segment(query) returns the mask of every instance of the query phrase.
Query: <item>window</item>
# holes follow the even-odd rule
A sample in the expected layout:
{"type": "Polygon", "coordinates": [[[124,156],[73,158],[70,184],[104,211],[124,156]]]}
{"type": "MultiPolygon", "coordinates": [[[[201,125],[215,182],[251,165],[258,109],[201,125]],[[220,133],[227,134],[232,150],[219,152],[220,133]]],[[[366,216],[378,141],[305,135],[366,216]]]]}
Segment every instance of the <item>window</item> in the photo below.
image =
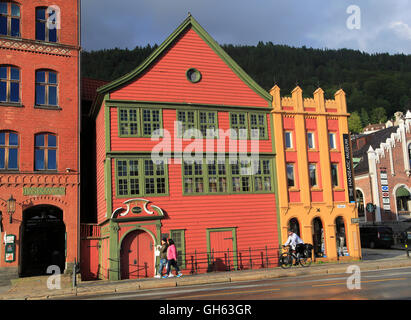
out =
{"type": "Polygon", "coordinates": [[[258,165],[258,170],[254,170],[254,191],[258,192],[261,191],[271,191],[272,189],[271,174],[271,161],[267,159],[268,160],[261,160],[261,159],[254,163],[254,165],[258,165]]]}
{"type": "Polygon", "coordinates": [[[236,135],[233,133],[231,138],[236,139],[246,139],[249,137],[252,139],[267,139],[268,135],[266,113],[237,113],[230,113],[230,128],[235,131],[236,135]]]}
{"type": "Polygon", "coordinates": [[[337,149],[336,142],[336,134],[334,133],[329,133],[329,143],[330,149],[337,149]]]}
{"type": "Polygon", "coordinates": [[[315,149],[315,137],[314,133],[310,132],[308,132],[307,135],[307,144],[309,149],[315,149]]]}
{"type": "Polygon", "coordinates": [[[9,66],[2,65],[0,68],[0,102],[11,103],[20,103],[20,71],[17,67],[9,66]]]}
{"type": "Polygon", "coordinates": [[[44,41],[49,42],[57,42],[57,23],[56,18],[59,13],[49,7],[50,9],[44,7],[36,8],[36,40],[44,41]]]}
{"type": "Polygon", "coordinates": [[[14,37],[20,37],[20,8],[17,4],[9,2],[0,2],[0,35],[6,35],[14,37]]]}
{"type": "Polygon", "coordinates": [[[287,181],[288,187],[294,187],[295,185],[294,168],[294,164],[290,163],[287,163],[286,165],[287,181]]]}
{"type": "Polygon", "coordinates": [[[41,71],[36,71],[36,106],[57,106],[58,102],[57,96],[58,82],[57,73],[53,71],[39,70],[41,71]]]}
{"type": "Polygon", "coordinates": [[[310,186],[313,187],[317,187],[317,167],[315,163],[310,163],[309,166],[309,174],[310,186]]]}
{"type": "Polygon", "coordinates": [[[57,170],[57,137],[52,134],[39,134],[35,136],[35,170],[57,170]]]}
{"type": "Polygon", "coordinates": [[[226,167],[225,160],[220,160],[216,159],[218,160],[211,161],[207,163],[208,183],[208,191],[211,193],[225,193],[228,191],[227,180],[227,172],[226,167]]]}
{"type": "Polygon", "coordinates": [[[285,146],[288,150],[289,149],[293,148],[292,133],[293,132],[286,131],[285,134],[285,146]]]}
{"type": "Polygon", "coordinates": [[[142,109],[142,122],[143,136],[147,137],[151,137],[154,131],[160,129],[161,125],[160,110],[156,109],[142,109]]]}
{"type": "Polygon", "coordinates": [[[139,131],[138,116],[138,109],[119,109],[119,126],[120,136],[138,136],[139,131]]]}
{"type": "Polygon", "coordinates": [[[0,170],[18,170],[18,146],[19,148],[18,134],[13,132],[2,131],[4,132],[0,132],[0,170]]]}
{"type": "Polygon", "coordinates": [[[117,196],[135,196],[152,195],[159,196],[166,195],[168,192],[167,164],[160,162],[154,162],[150,159],[116,159],[116,166],[117,196]]]}
{"type": "Polygon", "coordinates": [[[197,162],[183,162],[183,186],[185,194],[190,194],[203,193],[205,192],[204,187],[203,165],[203,161],[197,162]]]}
{"type": "MultiPolygon", "coordinates": [[[[178,134],[179,137],[183,137],[186,131],[192,129],[196,129],[201,131],[202,137],[207,138],[212,138],[217,137],[218,122],[217,119],[217,112],[213,111],[197,111],[199,110],[191,111],[183,111],[177,110],[177,121],[179,121],[178,134]]],[[[191,136],[191,138],[195,136],[194,132],[191,136]]]]}
{"type": "Polygon", "coordinates": [[[364,198],[363,193],[359,190],[357,188],[356,193],[356,199],[358,211],[358,216],[360,217],[364,217],[365,213],[364,206],[364,198]]]}
{"type": "Polygon", "coordinates": [[[250,135],[252,139],[266,139],[267,137],[267,131],[266,114],[262,114],[260,113],[256,114],[252,113],[251,115],[250,113],[250,135]]]}
{"type": "Polygon", "coordinates": [[[238,160],[237,162],[233,163],[230,164],[231,169],[232,183],[232,192],[236,193],[239,192],[247,192],[251,191],[251,178],[250,180],[251,175],[247,175],[248,169],[250,165],[250,162],[246,160],[238,160]]]}
{"type": "Polygon", "coordinates": [[[332,186],[335,187],[339,185],[338,172],[338,164],[336,163],[332,163],[331,166],[331,170],[332,186]]]}
{"type": "Polygon", "coordinates": [[[173,240],[177,250],[177,260],[178,266],[182,269],[186,268],[185,253],[185,230],[170,230],[170,238],[173,240]]]}
{"type": "Polygon", "coordinates": [[[230,128],[235,131],[236,135],[236,137],[232,136],[232,138],[243,139],[247,139],[248,135],[248,126],[247,113],[230,113],[230,128]]]}

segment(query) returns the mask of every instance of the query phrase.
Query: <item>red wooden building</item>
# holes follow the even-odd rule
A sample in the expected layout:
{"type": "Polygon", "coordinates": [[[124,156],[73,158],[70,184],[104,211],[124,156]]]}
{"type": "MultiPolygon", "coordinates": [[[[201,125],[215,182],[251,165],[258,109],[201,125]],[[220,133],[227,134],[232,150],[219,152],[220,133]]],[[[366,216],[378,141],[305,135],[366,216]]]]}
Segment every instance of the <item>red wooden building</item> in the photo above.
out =
{"type": "Polygon", "coordinates": [[[13,270],[21,275],[32,275],[45,274],[49,265],[58,265],[61,272],[67,271],[78,257],[78,237],[79,221],[78,217],[79,153],[79,97],[79,1],[51,0],[35,0],[31,1],[0,1],[0,226],[1,234],[0,257],[0,268],[13,270]]]}
{"type": "Polygon", "coordinates": [[[157,258],[154,251],[163,236],[171,238],[176,242],[179,253],[179,263],[184,273],[239,269],[260,266],[274,265],[274,248],[278,249],[278,224],[276,210],[275,142],[271,139],[273,125],[270,114],[272,97],[249,77],[221,48],[190,15],[138,68],[117,80],[99,88],[89,115],[95,120],[96,138],[97,225],[84,225],[83,235],[90,236],[82,241],[82,279],[94,278],[115,279],[154,277],[157,258]],[[247,164],[237,154],[241,147],[246,147],[246,155],[257,157],[252,162],[255,171],[246,173],[247,164]],[[185,160],[202,146],[204,150],[194,163],[185,160]],[[152,154],[161,146],[162,162],[153,161],[152,154]],[[186,129],[194,129],[193,139],[186,129]],[[156,129],[160,129],[160,136],[156,136],[156,129]],[[218,131],[214,137],[212,129],[218,131]]]}

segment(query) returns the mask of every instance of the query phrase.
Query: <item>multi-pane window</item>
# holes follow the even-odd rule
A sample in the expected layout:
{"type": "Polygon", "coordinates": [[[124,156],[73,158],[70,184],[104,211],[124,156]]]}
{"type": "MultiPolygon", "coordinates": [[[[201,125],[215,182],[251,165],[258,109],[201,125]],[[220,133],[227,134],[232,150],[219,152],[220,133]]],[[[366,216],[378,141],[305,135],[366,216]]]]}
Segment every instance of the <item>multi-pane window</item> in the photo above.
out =
{"type": "Polygon", "coordinates": [[[166,194],[166,171],[164,162],[153,162],[150,158],[150,160],[146,159],[148,160],[144,160],[144,182],[145,194],[148,195],[158,194],[159,195],[166,194]]]}
{"type": "Polygon", "coordinates": [[[185,230],[170,230],[170,238],[173,239],[175,245],[178,253],[177,257],[177,261],[178,265],[182,270],[186,267],[185,256],[185,230]]]}
{"type": "Polygon", "coordinates": [[[329,145],[330,149],[337,149],[336,140],[336,134],[331,132],[329,134],[329,145]]]}
{"type": "Polygon", "coordinates": [[[339,185],[338,172],[338,164],[336,163],[331,163],[331,170],[332,186],[335,187],[339,185]]]}
{"type": "Polygon", "coordinates": [[[230,113],[230,128],[236,132],[236,136],[232,135],[232,138],[242,139],[246,139],[249,137],[252,139],[266,139],[268,136],[266,113],[252,113],[238,112],[230,113]]]}
{"type": "Polygon", "coordinates": [[[37,134],[35,137],[35,170],[57,170],[57,139],[56,135],[50,134],[37,134]]]}
{"type": "Polygon", "coordinates": [[[307,135],[307,144],[309,149],[315,149],[315,137],[313,132],[308,132],[307,135]]]}
{"type": "Polygon", "coordinates": [[[204,138],[205,137],[214,137],[216,133],[217,127],[217,116],[216,112],[200,111],[199,114],[199,120],[200,130],[204,138]]]}
{"type": "Polygon", "coordinates": [[[267,191],[267,192],[272,190],[271,171],[271,161],[267,159],[261,159],[254,163],[255,166],[258,165],[258,168],[255,168],[253,177],[254,179],[254,191],[258,192],[261,191],[267,191]]]}
{"type": "Polygon", "coordinates": [[[13,132],[3,131],[0,134],[0,170],[18,170],[18,149],[19,147],[18,134],[13,132]]]}
{"type": "Polygon", "coordinates": [[[293,148],[292,133],[293,132],[287,131],[285,133],[285,146],[288,150],[289,149],[293,148]]]}
{"type": "Polygon", "coordinates": [[[20,17],[21,19],[20,9],[19,5],[9,2],[0,2],[0,35],[6,35],[14,37],[20,37],[20,17]]]}
{"type": "Polygon", "coordinates": [[[292,163],[287,163],[286,165],[286,169],[287,181],[288,187],[294,187],[295,185],[295,179],[294,164],[292,163]]]}
{"type": "Polygon", "coordinates": [[[230,128],[235,131],[236,134],[234,138],[232,135],[232,138],[243,139],[247,139],[248,135],[248,120],[247,113],[230,113],[230,128]]]}
{"type": "Polygon", "coordinates": [[[138,136],[139,130],[139,124],[138,109],[119,109],[119,126],[120,136],[138,136]]]}
{"type": "Polygon", "coordinates": [[[250,135],[251,139],[263,139],[267,138],[267,131],[266,114],[262,114],[260,113],[256,114],[252,113],[248,116],[250,116],[250,135]]]}
{"type": "Polygon", "coordinates": [[[251,190],[251,175],[249,174],[251,170],[249,170],[250,168],[250,161],[244,160],[239,160],[234,163],[230,163],[232,182],[232,192],[250,192],[251,190]]]}
{"type": "Polygon", "coordinates": [[[57,73],[53,71],[43,70],[36,71],[36,106],[57,106],[58,102],[57,96],[58,94],[58,80],[57,73]]]}
{"type": "Polygon", "coordinates": [[[310,186],[313,187],[317,187],[317,167],[315,163],[310,163],[309,166],[309,174],[310,186]]]}
{"type": "Polygon", "coordinates": [[[53,8],[39,7],[41,8],[36,8],[36,40],[51,42],[57,42],[57,23],[56,19],[58,14],[53,8]]]}
{"type": "Polygon", "coordinates": [[[190,162],[186,161],[183,164],[183,188],[185,194],[190,194],[203,193],[205,192],[204,187],[203,161],[194,162],[196,161],[190,162]]]}
{"type": "Polygon", "coordinates": [[[142,124],[143,136],[146,136],[151,137],[154,131],[160,129],[161,125],[160,110],[156,109],[142,109],[142,124]]]}
{"type": "Polygon", "coordinates": [[[225,160],[221,160],[215,159],[217,160],[207,162],[208,185],[208,191],[211,193],[225,193],[228,191],[227,178],[227,170],[225,160]]]}
{"type": "Polygon", "coordinates": [[[17,67],[2,65],[0,67],[0,102],[11,103],[20,103],[20,71],[17,67]]]}
{"type": "Polygon", "coordinates": [[[194,132],[192,134],[188,135],[187,131],[191,129],[195,129],[199,130],[204,138],[214,138],[217,134],[218,125],[217,116],[217,112],[213,111],[198,111],[200,110],[187,111],[177,110],[177,121],[179,122],[178,131],[178,136],[183,137],[185,133],[187,138],[196,136],[194,132]]]}
{"type": "Polygon", "coordinates": [[[165,195],[167,192],[167,173],[166,164],[154,162],[150,159],[117,159],[116,164],[116,169],[117,191],[118,196],[131,196],[154,195],[165,195]]]}

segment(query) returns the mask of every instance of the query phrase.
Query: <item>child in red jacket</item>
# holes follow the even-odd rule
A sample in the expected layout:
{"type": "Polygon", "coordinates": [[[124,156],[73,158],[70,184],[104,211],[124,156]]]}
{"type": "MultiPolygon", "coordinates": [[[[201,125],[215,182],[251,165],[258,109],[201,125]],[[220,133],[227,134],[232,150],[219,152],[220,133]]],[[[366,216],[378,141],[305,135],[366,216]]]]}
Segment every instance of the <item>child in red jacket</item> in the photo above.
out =
{"type": "Polygon", "coordinates": [[[172,265],[175,269],[177,273],[177,277],[181,277],[183,275],[182,274],[179,269],[177,263],[177,250],[175,246],[174,242],[172,239],[168,239],[168,243],[169,245],[167,249],[167,268],[166,275],[163,276],[163,278],[171,277],[175,277],[174,276],[171,272],[171,267],[172,265]]]}

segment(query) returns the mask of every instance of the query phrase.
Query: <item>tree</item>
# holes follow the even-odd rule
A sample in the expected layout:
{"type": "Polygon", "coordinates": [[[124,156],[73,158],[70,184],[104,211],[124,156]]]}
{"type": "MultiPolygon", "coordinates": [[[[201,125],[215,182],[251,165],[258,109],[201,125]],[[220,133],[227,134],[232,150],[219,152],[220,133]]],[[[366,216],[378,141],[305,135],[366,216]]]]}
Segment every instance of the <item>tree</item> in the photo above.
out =
{"type": "Polygon", "coordinates": [[[357,111],[354,111],[350,116],[348,119],[348,127],[350,132],[353,133],[359,133],[363,130],[361,118],[357,111]]]}

